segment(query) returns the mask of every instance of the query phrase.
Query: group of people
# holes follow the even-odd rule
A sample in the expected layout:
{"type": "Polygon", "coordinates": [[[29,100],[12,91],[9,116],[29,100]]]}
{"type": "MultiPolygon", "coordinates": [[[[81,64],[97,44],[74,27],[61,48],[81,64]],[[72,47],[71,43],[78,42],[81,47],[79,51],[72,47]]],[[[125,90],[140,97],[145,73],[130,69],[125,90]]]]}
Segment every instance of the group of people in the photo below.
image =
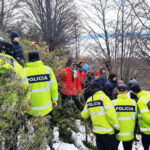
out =
{"type": "Polygon", "coordinates": [[[121,80],[117,80],[117,75],[111,73],[107,79],[106,73],[106,69],[102,67],[99,71],[93,72],[89,71],[89,66],[82,61],[76,64],[72,58],[69,58],[66,65],[66,68],[62,69],[56,76],[61,83],[60,89],[60,93],[62,97],[62,100],[67,100],[72,99],[79,110],[82,110],[81,104],[78,99],[78,94],[84,91],[84,99],[86,103],[82,112],[81,113],[81,117],[85,119],[90,117],[92,122],[93,127],[92,131],[96,134],[96,141],[98,150],[117,150],[121,140],[123,142],[123,146],[125,150],[132,150],[133,141],[136,141],[136,133],[139,127],[142,134],[142,142],[144,150],[148,150],[150,146],[150,95],[145,91],[143,91],[138,83],[135,79],[130,79],[128,86],[121,80]]]}
{"type": "MultiPolygon", "coordinates": [[[[59,89],[62,101],[62,103],[66,102],[71,99],[73,100],[78,110],[81,111],[81,117],[85,119],[90,117],[92,122],[93,127],[92,131],[95,133],[97,146],[98,150],[117,150],[120,141],[123,141],[123,145],[125,150],[131,150],[133,141],[135,137],[136,127],[136,118],[138,118],[139,125],[142,136],[142,142],[144,150],[148,150],[150,145],[150,95],[145,91],[141,90],[140,86],[135,79],[134,79],[129,82],[129,86],[123,83],[123,81],[117,80],[117,76],[111,73],[107,80],[106,72],[106,68],[102,67],[99,71],[91,72],[89,65],[81,61],[77,64],[71,56],[66,63],[66,67],[61,70],[55,75],[52,70],[50,66],[45,66],[41,60],[38,51],[33,50],[28,53],[29,61],[23,68],[20,64],[22,64],[20,60],[24,60],[23,52],[15,49],[6,52],[4,47],[2,51],[0,48],[0,75],[6,73],[2,70],[12,69],[20,79],[22,85],[27,87],[28,86],[30,87],[30,91],[28,94],[28,98],[31,97],[31,107],[27,114],[31,117],[51,115],[53,117],[52,112],[53,108],[57,107],[58,95],[58,87],[57,82],[60,82],[59,89]],[[83,91],[84,95],[85,106],[82,106],[78,98],[83,91]],[[130,89],[130,96],[128,93],[130,89]]],[[[12,42],[16,43],[18,41],[18,34],[12,30],[11,34],[12,42]]],[[[52,150],[52,143],[48,143],[52,150]]],[[[5,43],[4,41],[0,41],[0,42],[5,43]]]]}

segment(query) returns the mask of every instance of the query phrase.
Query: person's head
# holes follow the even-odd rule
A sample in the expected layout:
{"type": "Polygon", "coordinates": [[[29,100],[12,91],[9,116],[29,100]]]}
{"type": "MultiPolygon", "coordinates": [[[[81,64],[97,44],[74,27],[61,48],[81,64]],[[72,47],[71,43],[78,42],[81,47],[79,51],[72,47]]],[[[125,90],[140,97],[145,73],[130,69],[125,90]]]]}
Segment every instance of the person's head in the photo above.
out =
{"type": "Polygon", "coordinates": [[[66,67],[69,67],[72,63],[73,62],[74,62],[73,56],[72,58],[70,55],[66,63],[66,67]]]}
{"type": "Polygon", "coordinates": [[[117,85],[124,84],[123,80],[117,80],[117,85]]]}
{"type": "Polygon", "coordinates": [[[111,73],[109,76],[109,80],[112,82],[116,83],[117,82],[117,78],[116,74],[111,73]]]}
{"type": "Polygon", "coordinates": [[[9,55],[13,56],[13,45],[9,42],[5,41],[1,36],[0,39],[0,54],[2,52],[9,55]]]}
{"type": "Polygon", "coordinates": [[[50,53],[50,48],[47,46],[45,50],[46,53],[50,53]]]}
{"type": "Polygon", "coordinates": [[[102,67],[104,68],[101,68],[101,73],[104,74],[106,73],[106,68],[102,67]]]}
{"type": "Polygon", "coordinates": [[[128,93],[128,89],[127,85],[123,84],[119,84],[117,87],[117,93],[120,94],[124,94],[128,93]]]}
{"type": "Polygon", "coordinates": [[[70,64],[69,68],[73,71],[74,70],[76,70],[76,63],[74,61],[70,64]]]}
{"type": "Polygon", "coordinates": [[[84,63],[81,59],[79,62],[79,66],[82,68],[84,64],[84,63]]]}
{"type": "Polygon", "coordinates": [[[29,61],[30,62],[34,62],[40,60],[39,56],[39,52],[36,50],[32,50],[28,53],[29,61]]]}
{"type": "Polygon", "coordinates": [[[90,69],[88,64],[84,64],[82,67],[82,68],[84,71],[88,71],[90,69]]]}
{"type": "Polygon", "coordinates": [[[17,32],[13,31],[10,33],[11,41],[15,43],[19,43],[19,36],[17,32]]]}
{"type": "Polygon", "coordinates": [[[128,86],[130,89],[133,84],[138,84],[137,80],[133,79],[132,78],[129,82],[128,86]]]}
{"type": "Polygon", "coordinates": [[[137,83],[132,85],[131,84],[130,90],[131,88],[132,93],[136,95],[141,91],[140,85],[137,83]]]}
{"type": "Polygon", "coordinates": [[[94,73],[90,71],[88,73],[87,71],[86,78],[89,80],[93,80],[94,78],[94,73]]]}
{"type": "Polygon", "coordinates": [[[94,82],[90,85],[90,91],[92,94],[92,95],[97,92],[103,89],[99,86],[100,85],[94,82]]]}
{"type": "Polygon", "coordinates": [[[60,55],[55,55],[54,60],[57,62],[61,61],[60,60],[60,55]]]}
{"type": "Polygon", "coordinates": [[[99,78],[100,73],[98,72],[94,72],[95,81],[96,80],[100,79],[99,78]]]}

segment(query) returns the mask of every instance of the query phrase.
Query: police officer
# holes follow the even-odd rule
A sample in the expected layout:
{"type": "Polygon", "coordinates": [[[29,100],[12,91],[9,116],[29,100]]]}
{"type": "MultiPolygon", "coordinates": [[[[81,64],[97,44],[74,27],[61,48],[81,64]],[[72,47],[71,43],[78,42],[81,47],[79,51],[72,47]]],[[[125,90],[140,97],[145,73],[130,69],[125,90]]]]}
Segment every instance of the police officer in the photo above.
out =
{"type": "Polygon", "coordinates": [[[131,87],[132,92],[137,96],[138,100],[137,104],[138,108],[138,118],[140,129],[140,130],[142,133],[142,143],[144,147],[144,150],[148,150],[150,145],[150,94],[146,93],[146,91],[142,91],[139,85],[140,84],[133,84],[131,87]]]}
{"type": "MultiPolygon", "coordinates": [[[[11,77],[7,77],[10,78],[12,78],[13,77],[18,80],[19,80],[21,85],[22,85],[23,89],[28,89],[29,87],[28,81],[26,76],[22,67],[11,55],[13,55],[12,49],[12,45],[1,38],[0,41],[0,76],[6,77],[5,75],[9,70],[11,73],[11,77]]],[[[11,97],[11,106],[9,106],[7,110],[6,106],[5,101],[1,105],[1,109],[4,111],[12,111],[12,108],[13,110],[16,103],[12,102],[16,100],[14,97],[19,95],[15,95],[18,93],[13,92],[12,95],[8,95],[11,97]]],[[[27,103],[30,98],[30,92],[29,94],[28,90],[24,90],[28,92],[26,92],[25,99],[24,99],[27,103]]],[[[17,142],[16,144],[15,142],[11,144],[11,147],[9,147],[9,148],[14,150],[17,149],[17,142]]],[[[10,144],[10,141],[6,141],[8,140],[6,138],[5,145],[5,149],[8,149],[8,147],[10,144]]],[[[18,127],[15,126],[17,124],[14,124],[14,127],[15,132],[18,132],[18,127]]],[[[17,137],[14,137],[14,141],[16,141],[18,140],[17,137]]],[[[1,116],[1,117],[5,118],[2,116],[1,116]]],[[[4,86],[3,84],[2,86],[4,86]]],[[[7,116],[5,117],[7,118],[7,116]]],[[[9,119],[5,119],[7,120],[9,119]]]]}
{"type": "Polygon", "coordinates": [[[123,144],[124,150],[132,150],[132,146],[134,135],[135,126],[137,113],[137,106],[135,101],[129,98],[128,94],[127,96],[128,91],[128,87],[124,84],[120,84],[117,88],[117,94],[118,92],[117,99],[115,100],[113,100],[114,105],[117,113],[117,117],[119,122],[120,127],[120,131],[119,134],[116,135],[116,137],[118,141],[118,146],[120,141],[123,141],[123,144]]]}
{"type": "MultiPolygon", "coordinates": [[[[13,53],[12,49],[11,51],[12,45],[4,40],[5,39],[0,38],[0,74],[4,74],[6,71],[7,70],[9,69],[13,71],[20,80],[21,84],[25,87],[28,87],[29,86],[27,78],[25,74],[22,66],[12,57],[13,53]]],[[[28,98],[30,98],[30,94],[28,93],[27,92],[28,98]]]]}
{"type": "Polygon", "coordinates": [[[94,84],[92,84],[91,87],[91,92],[94,94],[89,98],[88,99],[83,111],[81,113],[82,118],[86,119],[90,117],[91,117],[93,127],[92,131],[95,133],[96,137],[96,141],[98,150],[117,150],[118,148],[117,141],[114,134],[115,132],[118,133],[120,128],[117,118],[116,112],[112,102],[109,98],[108,95],[107,97],[103,91],[101,91],[100,87],[94,84]]]}
{"type": "MultiPolygon", "coordinates": [[[[34,50],[29,52],[29,63],[26,64],[24,69],[28,79],[31,90],[31,104],[32,102],[31,110],[27,113],[31,116],[44,116],[49,115],[52,117],[53,117],[52,112],[53,107],[57,107],[58,95],[58,88],[56,79],[54,74],[51,68],[47,66],[46,67],[40,59],[39,58],[39,52],[34,50]]],[[[51,129],[52,121],[53,120],[50,120],[49,128],[50,127],[51,129]]],[[[50,142],[49,145],[50,146],[51,146],[50,142]]]]}

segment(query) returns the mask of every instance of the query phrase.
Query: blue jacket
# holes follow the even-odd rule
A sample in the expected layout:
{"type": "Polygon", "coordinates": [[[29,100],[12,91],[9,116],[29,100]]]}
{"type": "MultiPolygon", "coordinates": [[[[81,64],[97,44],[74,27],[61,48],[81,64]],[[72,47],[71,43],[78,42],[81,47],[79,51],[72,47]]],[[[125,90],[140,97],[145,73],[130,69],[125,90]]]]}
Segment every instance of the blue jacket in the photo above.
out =
{"type": "Polygon", "coordinates": [[[113,89],[115,89],[117,86],[117,82],[115,83],[109,80],[108,80],[103,89],[103,90],[107,96],[111,99],[112,99],[112,95],[113,89]]]}
{"type": "Polygon", "coordinates": [[[102,88],[102,84],[100,83],[102,83],[100,79],[96,80],[94,80],[94,84],[96,84],[101,88],[102,88]]]}
{"type": "Polygon", "coordinates": [[[102,87],[103,89],[104,87],[107,82],[107,78],[100,78],[99,81],[102,87]]]}

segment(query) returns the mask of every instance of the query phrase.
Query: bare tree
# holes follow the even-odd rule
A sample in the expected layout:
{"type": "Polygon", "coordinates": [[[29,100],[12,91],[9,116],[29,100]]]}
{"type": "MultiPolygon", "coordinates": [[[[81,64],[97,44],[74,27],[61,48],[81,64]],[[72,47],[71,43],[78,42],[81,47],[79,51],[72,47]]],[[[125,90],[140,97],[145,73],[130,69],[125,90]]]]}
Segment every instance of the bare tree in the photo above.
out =
{"type": "Polygon", "coordinates": [[[27,7],[27,11],[24,12],[26,18],[28,18],[28,23],[29,21],[31,25],[32,24],[41,31],[44,42],[45,41],[52,51],[57,47],[59,47],[69,42],[70,37],[74,35],[74,26],[76,13],[74,10],[75,6],[74,5],[73,0],[28,0],[26,1],[27,7]]]}
{"type": "Polygon", "coordinates": [[[137,41],[138,51],[136,53],[137,56],[143,59],[147,62],[148,65],[150,65],[150,53],[149,55],[150,49],[149,41],[150,37],[150,29],[149,25],[150,21],[150,4],[148,0],[138,0],[134,1],[128,0],[128,2],[129,2],[134,13],[134,14],[139,21],[141,25],[142,26],[141,31],[139,34],[139,35],[141,34],[144,36],[140,36],[140,37],[137,41]]]}
{"type": "Polygon", "coordinates": [[[142,26],[139,21],[134,14],[134,13],[131,7],[127,7],[126,2],[125,0],[120,3],[116,5],[114,5],[114,1],[112,0],[105,0],[105,2],[102,0],[93,0],[91,5],[93,11],[91,16],[91,14],[89,15],[86,11],[84,12],[87,19],[86,20],[86,24],[85,28],[88,33],[90,34],[94,41],[94,46],[92,45],[89,52],[96,55],[93,56],[108,59],[111,65],[110,70],[111,68],[111,72],[116,72],[120,77],[122,79],[127,83],[129,78],[134,74],[138,72],[135,69],[134,63],[135,53],[136,52],[138,47],[137,40],[139,38],[135,33],[139,31],[140,33],[142,26]]]}
{"type": "Polygon", "coordinates": [[[19,17],[19,11],[21,7],[21,4],[22,0],[0,0],[0,28],[1,30],[5,30],[7,27],[8,26],[16,21],[19,17]]]}

